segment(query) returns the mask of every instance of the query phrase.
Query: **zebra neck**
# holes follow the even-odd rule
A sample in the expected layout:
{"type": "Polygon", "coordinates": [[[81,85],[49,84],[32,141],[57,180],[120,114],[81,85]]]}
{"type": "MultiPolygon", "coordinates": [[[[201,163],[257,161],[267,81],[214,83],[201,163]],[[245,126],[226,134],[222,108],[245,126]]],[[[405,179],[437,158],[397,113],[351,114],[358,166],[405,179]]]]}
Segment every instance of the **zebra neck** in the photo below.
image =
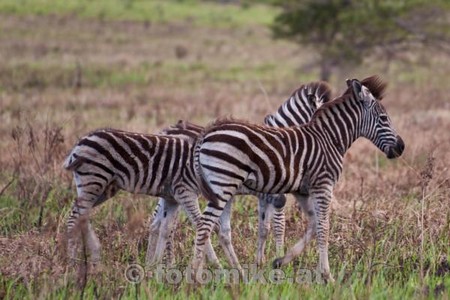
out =
{"type": "Polygon", "coordinates": [[[321,132],[325,142],[329,147],[334,148],[343,156],[353,143],[357,139],[361,136],[359,128],[361,123],[361,110],[358,103],[354,101],[347,101],[338,103],[337,103],[324,109],[315,119],[314,126],[318,132],[321,132]]]}

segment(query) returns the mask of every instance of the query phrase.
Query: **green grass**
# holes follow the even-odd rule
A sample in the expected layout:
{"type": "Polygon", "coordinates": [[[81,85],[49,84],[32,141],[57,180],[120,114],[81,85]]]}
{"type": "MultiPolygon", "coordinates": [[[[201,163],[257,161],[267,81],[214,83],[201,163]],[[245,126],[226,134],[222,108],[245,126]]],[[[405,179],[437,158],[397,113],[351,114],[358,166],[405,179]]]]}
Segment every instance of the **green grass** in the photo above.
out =
{"type": "MultiPolygon", "coordinates": [[[[102,240],[103,248],[103,261],[105,272],[90,276],[84,290],[76,286],[74,275],[70,269],[55,282],[49,270],[43,269],[37,280],[25,281],[8,277],[0,277],[0,285],[6,299],[29,299],[41,297],[77,299],[83,296],[90,299],[99,297],[129,299],[140,298],[207,299],[233,299],[237,296],[252,299],[263,297],[264,299],[285,298],[318,299],[395,299],[416,298],[431,299],[448,297],[450,288],[449,263],[441,260],[441,255],[448,255],[450,240],[447,232],[443,231],[426,237],[423,254],[424,276],[422,281],[420,273],[420,250],[417,243],[417,229],[412,222],[395,219],[388,223],[367,217],[364,210],[356,211],[355,220],[343,221],[333,215],[331,221],[333,233],[341,233],[346,223],[357,225],[362,229],[356,232],[346,232],[345,242],[340,241],[330,244],[330,257],[331,271],[337,281],[333,284],[317,283],[314,271],[318,260],[318,256],[314,241],[296,262],[298,268],[312,271],[312,277],[295,273],[292,265],[284,267],[285,276],[293,278],[291,282],[273,283],[269,281],[270,263],[265,269],[265,277],[268,283],[255,282],[235,284],[218,281],[196,288],[184,281],[177,284],[171,284],[147,277],[138,284],[132,284],[125,281],[124,271],[130,261],[144,262],[145,246],[140,245],[137,258],[134,246],[139,242],[135,240],[130,244],[127,235],[127,225],[133,212],[151,211],[156,201],[148,201],[149,197],[139,197],[131,199],[129,193],[121,193],[117,198],[109,201],[97,209],[93,217],[93,224],[102,240]]],[[[72,198],[63,190],[56,190],[50,193],[45,205],[45,220],[50,221],[69,209],[71,203],[60,199],[65,197],[72,198]]],[[[2,218],[0,226],[7,226],[16,233],[26,232],[34,227],[35,210],[24,209],[19,211],[15,218],[2,218]]],[[[189,264],[193,232],[188,221],[183,217],[177,235],[180,240],[187,239],[186,246],[187,252],[177,251],[177,265],[182,270],[189,264]]],[[[235,234],[241,236],[240,230],[256,220],[247,218],[250,202],[244,199],[235,203],[235,234]]],[[[417,210],[421,204],[415,198],[413,202],[407,203],[408,210],[417,210]]],[[[249,242],[243,244],[249,254],[255,253],[255,243],[249,242]]],[[[46,247],[56,248],[56,241],[50,238],[46,247]]],[[[4,207],[12,205],[12,201],[2,197],[4,207]]],[[[273,245],[269,244],[269,257],[273,257],[273,245]]],[[[292,244],[296,238],[288,237],[287,245],[292,244]]],[[[256,228],[251,228],[252,240],[256,235],[256,228]]],[[[225,257],[217,245],[219,257],[225,257]]],[[[242,244],[243,240],[238,239],[237,244],[242,244]]]]}
{"type": "Polygon", "coordinates": [[[214,3],[197,1],[182,1],[106,0],[97,0],[93,1],[85,0],[67,0],[63,1],[51,0],[2,0],[0,3],[0,13],[8,14],[27,15],[72,14],[82,17],[109,20],[125,20],[158,22],[191,21],[196,25],[218,27],[238,27],[244,25],[267,25],[271,23],[276,15],[277,9],[273,7],[258,5],[253,5],[247,8],[243,8],[237,5],[219,5],[214,3]]]}

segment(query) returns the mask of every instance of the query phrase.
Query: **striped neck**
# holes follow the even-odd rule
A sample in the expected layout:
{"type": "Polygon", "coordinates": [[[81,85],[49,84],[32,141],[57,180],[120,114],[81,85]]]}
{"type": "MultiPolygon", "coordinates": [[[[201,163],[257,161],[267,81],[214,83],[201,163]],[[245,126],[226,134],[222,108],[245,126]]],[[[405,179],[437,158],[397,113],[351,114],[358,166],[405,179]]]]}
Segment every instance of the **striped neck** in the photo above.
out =
{"type": "Polygon", "coordinates": [[[326,136],[327,143],[332,147],[337,149],[339,153],[343,156],[355,140],[362,136],[361,131],[363,111],[362,103],[353,97],[349,97],[344,100],[338,99],[323,106],[317,111],[312,120],[313,127],[318,130],[321,134],[326,136]]]}

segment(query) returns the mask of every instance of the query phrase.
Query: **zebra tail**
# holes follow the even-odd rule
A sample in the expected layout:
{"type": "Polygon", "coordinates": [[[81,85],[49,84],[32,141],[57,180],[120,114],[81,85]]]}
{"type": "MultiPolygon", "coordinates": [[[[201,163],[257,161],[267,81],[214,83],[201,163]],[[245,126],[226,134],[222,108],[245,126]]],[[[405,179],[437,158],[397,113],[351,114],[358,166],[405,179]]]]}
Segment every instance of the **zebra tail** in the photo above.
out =
{"type": "Polygon", "coordinates": [[[67,170],[72,171],[78,168],[84,161],[85,160],[84,157],[80,156],[75,153],[75,149],[73,149],[66,159],[63,164],[63,168],[64,168],[67,170]]]}
{"type": "Polygon", "coordinates": [[[195,143],[194,156],[194,162],[195,176],[200,190],[203,195],[209,202],[213,204],[214,207],[219,207],[219,200],[217,196],[206,181],[205,176],[203,172],[199,161],[200,151],[201,145],[203,141],[203,136],[198,138],[196,144],[195,143]]]}

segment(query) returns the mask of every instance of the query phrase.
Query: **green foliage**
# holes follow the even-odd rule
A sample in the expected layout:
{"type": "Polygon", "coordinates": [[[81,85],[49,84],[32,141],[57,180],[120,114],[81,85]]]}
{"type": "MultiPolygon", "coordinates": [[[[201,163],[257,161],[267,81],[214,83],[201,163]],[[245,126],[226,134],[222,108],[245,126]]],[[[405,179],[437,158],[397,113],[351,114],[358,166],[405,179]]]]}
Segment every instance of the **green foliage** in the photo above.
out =
{"type": "Polygon", "coordinates": [[[378,50],[392,56],[396,51],[410,45],[437,43],[449,43],[448,18],[445,22],[450,6],[446,2],[441,0],[429,1],[422,0],[406,1],[390,1],[366,0],[360,1],[338,0],[329,0],[325,1],[279,1],[285,10],[276,18],[272,28],[275,36],[294,40],[301,44],[309,45],[317,51],[323,64],[338,65],[351,63],[358,64],[368,55],[378,50]]]}

